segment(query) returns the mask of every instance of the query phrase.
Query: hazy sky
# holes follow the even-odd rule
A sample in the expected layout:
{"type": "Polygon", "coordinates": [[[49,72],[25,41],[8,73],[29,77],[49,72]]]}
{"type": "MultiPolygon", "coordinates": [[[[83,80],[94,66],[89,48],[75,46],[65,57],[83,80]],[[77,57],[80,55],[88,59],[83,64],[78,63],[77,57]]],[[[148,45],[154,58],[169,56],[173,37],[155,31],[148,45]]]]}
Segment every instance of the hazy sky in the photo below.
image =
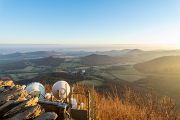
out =
{"type": "Polygon", "coordinates": [[[172,43],[180,46],[180,0],[0,0],[0,44],[6,43],[27,44],[139,44],[150,43],[167,44],[172,43]]]}

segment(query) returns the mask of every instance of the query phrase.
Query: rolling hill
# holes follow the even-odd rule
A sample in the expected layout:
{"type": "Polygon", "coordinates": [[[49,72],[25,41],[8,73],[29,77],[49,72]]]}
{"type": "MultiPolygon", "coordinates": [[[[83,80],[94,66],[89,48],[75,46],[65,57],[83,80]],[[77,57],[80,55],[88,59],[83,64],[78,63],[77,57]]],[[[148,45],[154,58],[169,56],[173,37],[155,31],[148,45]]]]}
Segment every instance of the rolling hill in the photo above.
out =
{"type": "Polygon", "coordinates": [[[81,59],[82,64],[89,65],[103,65],[112,64],[119,63],[121,59],[117,57],[113,57],[105,55],[91,54],[91,55],[83,57],[81,59]]]}
{"type": "Polygon", "coordinates": [[[149,74],[154,73],[158,74],[156,73],[160,74],[158,73],[165,74],[179,74],[180,72],[180,56],[164,56],[166,57],[162,57],[149,61],[137,64],[134,66],[137,70],[143,73],[147,73],[149,74]]]}
{"type": "MultiPolygon", "coordinates": [[[[160,63],[158,62],[159,60],[161,64],[157,64],[163,66],[163,68],[161,66],[157,66],[157,70],[162,68],[162,69],[166,69],[165,66],[168,69],[174,66],[171,65],[173,64],[168,63],[164,63],[169,65],[171,66],[167,66],[162,63],[168,61],[173,63],[173,59],[174,59],[176,63],[176,58],[167,58],[163,56],[167,56],[180,55],[180,52],[178,51],[143,51],[138,49],[134,49],[128,50],[130,49],[124,49],[126,50],[122,50],[116,51],[117,50],[101,52],[95,52],[98,54],[93,54],[83,57],[81,57],[81,63],[85,65],[102,65],[119,64],[137,64],[138,65],[135,65],[137,69],[141,69],[140,65],[141,66],[142,64],[142,68],[144,69],[143,65],[147,65],[148,68],[144,71],[145,70],[141,70],[144,72],[147,70],[148,73],[150,68],[151,70],[151,65],[149,67],[148,64],[153,64],[157,63],[155,62],[160,63]],[[144,61],[148,61],[150,62],[146,62],[144,61]],[[141,62],[145,62],[144,64],[141,62]],[[138,64],[136,63],[140,63],[141,64],[138,64]],[[163,58],[158,58],[161,57],[163,58]],[[158,60],[153,60],[156,59],[158,60]],[[164,59],[166,60],[163,60],[164,59]]],[[[170,71],[172,72],[171,69],[170,71]]],[[[156,70],[155,72],[157,72],[156,70]]]]}
{"type": "Polygon", "coordinates": [[[96,54],[101,55],[107,55],[113,57],[120,57],[124,59],[126,61],[130,62],[134,64],[143,62],[155,59],[160,57],[167,56],[176,56],[180,55],[180,50],[162,50],[150,51],[146,51],[138,49],[125,49],[123,50],[116,50],[108,51],[100,52],[96,52],[96,54]]]}
{"type": "Polygon", "coordinates": [[[25,67],[32,66],[38,67],[39,66],[48,66],[52,67],[60,65],[64,60],[64,58],[58,58],[50,57],[46,57],[44,58],[36,59],[32,59],[22,60],[18,61],[5,64],[0,64],[0,71],[16,70],[17,69],[24,69],[25,67]]]}

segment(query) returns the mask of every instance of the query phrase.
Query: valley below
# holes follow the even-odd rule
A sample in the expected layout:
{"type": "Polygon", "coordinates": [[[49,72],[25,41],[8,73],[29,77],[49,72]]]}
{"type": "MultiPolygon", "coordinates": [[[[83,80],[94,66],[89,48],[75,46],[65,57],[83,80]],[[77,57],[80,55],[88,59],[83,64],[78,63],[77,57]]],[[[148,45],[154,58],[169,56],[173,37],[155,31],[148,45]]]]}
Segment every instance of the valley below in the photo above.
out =
{"type": "Polygon", "coordinates": [[[93,86],[100,91],[108,91],[114,86],[116,87],[118,92],[121,93],[122,90],[127,87],[144,92],[150,92],[159,96],[168,96],[174,99],[179,106],[180,104],[180,73],[179,60],[180,51],[144,51],[136,49],[129,49],[125,50],[112,51],[98,52],[93,52],[95,53],[87,52],[78,52],[71,52],[63,53],[48,51],[41,51],[29,53],[18,53],[4,55],[0,55],[0,75],[1,79],[12,79],[15,83],[20,84],[28,84],[32,82],[40,82],[44,84],[52,84],[59,80],[65,80],[71,84],[83,84],[93,86]],[[171,60],[170,56],[173,56],[173,60],[171,60]],[[177,61],[176,63],[173,61],[177,61]]]}

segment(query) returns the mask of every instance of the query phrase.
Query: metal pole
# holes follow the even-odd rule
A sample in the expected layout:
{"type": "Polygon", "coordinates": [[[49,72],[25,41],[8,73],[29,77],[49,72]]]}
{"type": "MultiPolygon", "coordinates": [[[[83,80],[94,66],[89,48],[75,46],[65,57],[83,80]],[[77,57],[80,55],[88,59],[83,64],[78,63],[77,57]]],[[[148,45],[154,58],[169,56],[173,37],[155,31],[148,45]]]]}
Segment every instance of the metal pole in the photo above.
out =
{"type": "Polygon", "coordinates": [[[91,120],[90,114],[91,116],[90,111],[91,113],[90,108],[90,101],[91,103],[90,95],[90,91],[88,91],[88,119],[86,120],[91,120]]]}
{"type": "Polygon", "coordinates": [[[65,90],[66,100],[66,104],[68,102],[67,93],[67,84],[65,84],[65,90]]]}
{"type": "MultiPolygon", "coordinates": [[[[72,108],[72,102],[71,102],[71,98],[73,98],[72,95],[74,93],[72,91],[73,88],[72,88],[72,86],[70,87],[69,104],[70,104],[70,108],[72,108]]],[[[71,111],[70,111],[70,119],[72,117],[71,111]]],[[[70,109],[71,110],[71,109],[70,109]]]]}
{"type": "Polygon", "coordinates": [[[94,85],[93,83],[92,96],[92,105],[91,103],[92,111],[92,119],[95,120],[95,105],[94,96],[95,98],[94,93],[94,85]]]}

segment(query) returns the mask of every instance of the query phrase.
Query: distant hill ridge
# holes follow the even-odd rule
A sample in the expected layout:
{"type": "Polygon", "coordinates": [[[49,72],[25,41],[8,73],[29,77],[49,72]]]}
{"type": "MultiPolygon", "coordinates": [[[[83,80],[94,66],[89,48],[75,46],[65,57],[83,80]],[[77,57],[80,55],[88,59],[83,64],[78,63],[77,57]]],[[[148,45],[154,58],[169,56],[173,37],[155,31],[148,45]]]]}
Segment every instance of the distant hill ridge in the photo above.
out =
{"type": "Polygon", "coordinates": [[[114,64],[118,63],[127,64],[133,64],[140,63],[142,62],[151,60],[159,57],[166,56],[180,55],[180,50],[169,50],[163,51],[165,50],[157,51],[145,51],[138,49],[124,49],[122,50],[101,51],[92,52],[84,51],[41,51],[22,53],[3,54],[0,54],[0,64],[9,64],[19,61],[31,59],[37,59],[51,57],[51,56],[61,58],[79,58],[81,59],[83,64],[88,65],[97,65],[114,64]]]}
{"type": "Polygon", "coordinates": [[[19,60],[24,59],[34,59],[46,57],[52,56],[60,53],[53,51],[35,51],[37,52],[32,52],[22,53],[16,52],[18,53],[5,54],[1,54],[0,57],[1,60],[6,59],[15,59],[19,60]]]}

